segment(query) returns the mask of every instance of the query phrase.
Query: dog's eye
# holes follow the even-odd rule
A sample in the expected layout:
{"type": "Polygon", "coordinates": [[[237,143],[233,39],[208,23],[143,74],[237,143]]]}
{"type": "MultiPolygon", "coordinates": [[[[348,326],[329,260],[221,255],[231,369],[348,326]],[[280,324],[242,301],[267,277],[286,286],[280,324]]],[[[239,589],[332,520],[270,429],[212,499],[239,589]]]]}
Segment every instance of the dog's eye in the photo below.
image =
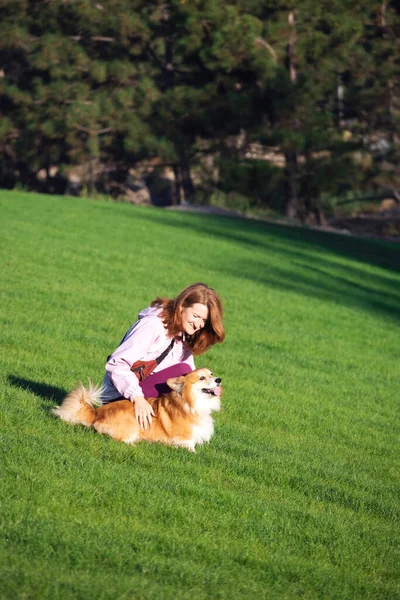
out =
{"type": "Polygon", "coordinates": [[[205,376],[202,376],[198,379],[201,380],[205,380],[205,376]]]}

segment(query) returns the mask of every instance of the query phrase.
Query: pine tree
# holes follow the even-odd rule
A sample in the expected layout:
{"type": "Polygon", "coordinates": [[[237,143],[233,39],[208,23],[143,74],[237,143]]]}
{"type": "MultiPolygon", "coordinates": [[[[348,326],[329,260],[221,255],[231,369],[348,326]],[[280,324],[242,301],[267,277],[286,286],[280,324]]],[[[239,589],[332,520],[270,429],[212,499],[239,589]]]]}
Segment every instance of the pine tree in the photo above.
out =
{"type": "Polygon", "coordinates": [[[162,151],[165,160],[173,166],[177,185],[175,201],[187,200],[192,197],[194,188],[191,176],[191,167],[198,154],[207,150],[212,151],[221,139],[240,132],[245,116],[241,111],[246,102],[239,90],[249,85],[249,79],[254,86],[258,71],[268,69],[271,61],[261,61],[257,42],[262,26],[258,19],[246,13],[241,13],[235,3],[221,3],[215,0],[191,3],[176,0],[164,5],[154,4],[154,10],[149,16],[151,36],[147,47],[153,70],[157,71],[155,78],[160,93],[154,105],[150,121],[156,136],[163,140],[162,151]]]}
{"type": "Polygon", "coordinates": [[[275,17],[266,21],[263,34],[276,53],[279,67],[275,79],[265,85],[265,93],[269,119],[265,137],[279,144],[284,152],[286,159],[286,212],[289,217],[307,219],[311,217],[318,222],[324,220],[317,199],[321,191],[321,180],[312,175],[318,172],[319,162],[321,166],[334,158],[344,156],[340,127],[337,118],[336,97],[341,75],[346,68],[347,57],[362,35],[362,5],[353,2],[351,11],[342,0],[323,1],[318,3],[306,0],[294,3],[282,1],[277,3],[275,17]]]}
{"type": "Polygon", "coordinates": [[[2,19],[0,23],[0,175],[4,185],[12,186],[16,179],[32,187],[38,186],[38,172],[47,171],[47,186],[55,167],[64,173],[71,165],[87,164],[89,192],[95,181],[94,167],[99,163],[114,169],[115,176],[124,178],[130,167],[143,158],[156,157],[174,169],[176,184],[175,202],[190,199],[194,192],[192,167],[203,153],[233,152],[227,142],[235,135],[247,143],[257,141],[279,147],[286,157],[286,213],[293,218],[324,220],[319,203],[320,194],[348,185],[356,169],[350,158],[355,145],[369,149],[375,137],[388,144],[386,150],[376,154],[369,176],[374,185],[387,187],[398,198],[400,185],[399,163],[399,10],[397,4],[384,0],[369,4],[356,0],[350,6],[343,0],[298,0],[234,0],[200,0],[192,3],[184,0],[101,0],[95,3],[21,1],[0,0],[2,19]]]}
{"type": "Polygon", "coordinates": [[[3,110],[8,115],[0,131],[3,153],[12,156],[20,182],[35,186],[37,172],[44,168],[49,172],[53,164],[62,169],[64,165],[87,163],[89,167],[89,191],[93,184],[93,164],[98,160],[116,164],[125,171],[130,163],[145,153],[146,144],[154,147],[154,141],[146,121],[155,91],[151,78],[147,75],[143,52],[147,34],[146,28],[133,10],[137,3],[107,0],[97,3],[22,2],[18,3],[5,2],[7,11],[0,25],[1,50],[5,67],[0,91],[3,110]]]}

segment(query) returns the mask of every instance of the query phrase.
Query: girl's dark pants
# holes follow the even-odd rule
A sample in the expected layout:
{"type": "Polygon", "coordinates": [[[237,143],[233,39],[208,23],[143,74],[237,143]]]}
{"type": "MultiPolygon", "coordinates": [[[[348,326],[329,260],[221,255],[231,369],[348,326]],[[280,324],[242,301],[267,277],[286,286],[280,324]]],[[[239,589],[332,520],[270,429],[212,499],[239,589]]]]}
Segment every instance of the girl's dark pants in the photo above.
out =
{"type": "Polygon", "coordinates": [[[144,398],[158,397],[171,391],[171,389],[166,383],[166,379],[173,378],[185,375],[192,371],[191,367],[186,363],[178,363],[149,376],[142,382],[139,383],[143,393],[144,398]]]}

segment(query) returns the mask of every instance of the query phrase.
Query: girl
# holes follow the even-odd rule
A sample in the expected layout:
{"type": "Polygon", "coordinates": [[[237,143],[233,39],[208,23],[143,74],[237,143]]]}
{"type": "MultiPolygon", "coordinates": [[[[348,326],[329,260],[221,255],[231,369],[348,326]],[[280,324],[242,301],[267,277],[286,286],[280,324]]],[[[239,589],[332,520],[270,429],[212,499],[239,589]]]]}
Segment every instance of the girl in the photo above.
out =
{"type": "Polygon", "coordinates": [[[184,375],[195,368],[193,356],[204,353],[212,344],[224,342],[225,334],[222,321],[223,311],[221,300],[215,291],[203,283],[196,283],[187,287],[174,299],[157,297],[150,306],[139,313],[138,320],[128,331],[117,349],[108,357],[101,395],[103,402],[111,402],[122,397],[131,400],[135,406],[135,414],[140,426],[146,429],[150,426],[154,414],[150,405],[144,398],[157,397],[170,390],[165,382],[169,378],[184,375]],[[159,362],[150,376],[140,382],[136,373],[131,371],[132,365],[138,361],[150,361],[155,359],[159,362]]]}

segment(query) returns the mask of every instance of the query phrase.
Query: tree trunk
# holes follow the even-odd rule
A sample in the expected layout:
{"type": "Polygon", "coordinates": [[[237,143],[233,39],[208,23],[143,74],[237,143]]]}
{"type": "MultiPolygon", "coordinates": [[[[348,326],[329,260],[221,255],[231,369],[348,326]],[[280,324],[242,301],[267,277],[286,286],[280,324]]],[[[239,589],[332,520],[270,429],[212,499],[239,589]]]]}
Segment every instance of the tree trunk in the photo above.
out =
{"type": "Polygon", "coordinates": [[[326,225],[327,222],[323,211],[319,205],[317,200],[315,196],[306,194],[304,205],[305,203],[306,217],[306,222],[311,225],[316,224],[320,226],[322,225],[326,225]]]}
{"type": "Polygon", "coordinates": [[[397,204],[400,204],[400,190],[394,189],[392,190],[393,194],[393,197],[397,204]]]}
{"type": "Polygon", "coordinates": [[[318,200],[319,190],[316,184],[313,175],[313,161],[311,149],[307,148],[305,152],[305,158],[306,160],[304,168],[305,177],[304,194],[304,202],[305,218],[308,224],[326,225],[326,221],[324,213],[319,204],[318,200]]]}
{"type": "Polygon", "coordinates": [[[184,201],[189,202],[192,197],[193,197],[194,193],[194,186],[191,175],[189,162],[187,158],[181,160],[180,164],[181,180],[183,193],[183,197],[184,201]]]}
{"type": "Polygon", "coordinates": [[[94,182],[94,175],[93,162],[93,158],[90,154],[88,164],[88,173],[87,192],[89,197],[92,197],[94,190],[95,185],[94,182]]]}
{"type": "MultiPolygon", "coordinates": [[[[285,172],[286,176],[286,214],[288,218],[295,219],[301,218],[300,211],[298,194],[297,177],[298,164],[297,153],[295,149],[285,150],[286,166],[285,172]]],[[[295,60],[296,28],[295,30],[295,11],[290,9],[288,16],[288,23],[291,29],[289,39],[287,46],[286,62],[291,82],[295,84],[297,77],[297,72],[295,60]]]]}
{"type": "Polygon", "coordinates": [[[337,87],[337,93],[338,115],[338,125],[339,129],[343,129],[345,124],[344,117],[344,86],[341,80],[340,78],[337,87]]]}
{"type": "Polygon", "coordinates": [[[175,181],[174,183],[174,187],[172,195],[172,206],[176,206],[181,204],[182,184],[182,179],[179,164],[174,164],[173,167],[175,181]]]}
{"type": "Polygon", "coordinates": [[[183,201],[188,202],[193,197],[195,188],[191,177],[189,161],[185,158],[173,166],[175,181],[174,192],[172,200],[174,205],[180,205],[183,201]]]}
{"type": "Polygon", "coordinates": [[[286,165],[285,171],[286,177],[286,206],[285,210],[287,218],[296,219],[300,218],[299,202],[297,184],[297,152],[294,150],[285,151],[286,165]]]}

